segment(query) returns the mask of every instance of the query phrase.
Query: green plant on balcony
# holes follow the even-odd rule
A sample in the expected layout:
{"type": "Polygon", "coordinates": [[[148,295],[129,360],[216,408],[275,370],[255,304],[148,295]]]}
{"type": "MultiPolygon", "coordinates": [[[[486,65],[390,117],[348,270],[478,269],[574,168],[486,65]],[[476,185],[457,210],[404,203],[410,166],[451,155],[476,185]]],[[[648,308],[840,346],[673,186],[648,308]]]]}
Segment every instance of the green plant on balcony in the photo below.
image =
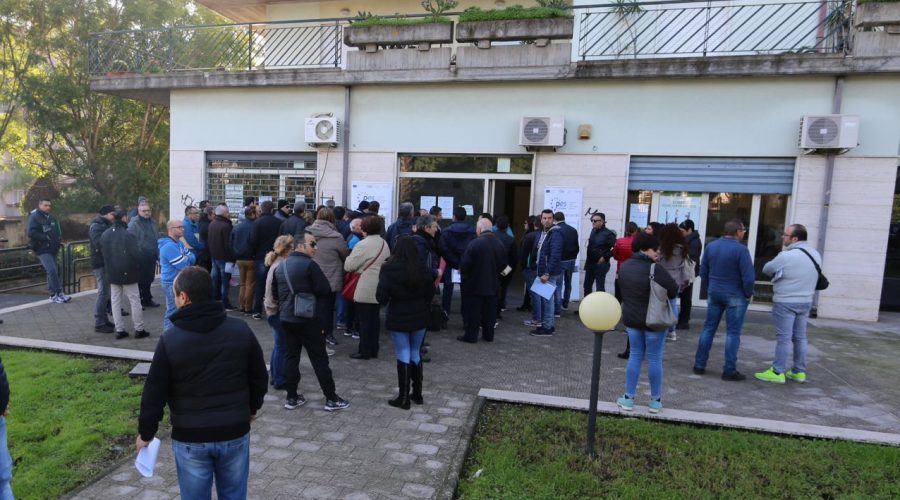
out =
{"type": "Polygon", "coordinates": [[[573,33],[574,20],[568,3],[564,0],[537,0],[536,6],[526,8],[520,5],[512,5],[502,9],[483,10],[477,7],[471,7],[460,14],[456,35],[457,42],[472,42],[479,48],[490,48],[493,41],[501,42],[514,41],[545,47],[549,45],[551,40],[570,40],[573,33]]]}
{"type": "Polygon", "coordinates": [[[520,5],[512,5],[502,9],[494,9],[484,10],[475,6],[467,8],[459,15],[459,22],[503,21],[508,20],[542,19],[557,18],[573,18],[568,3],[563,0],[537,0],[537,6],[527,8],[520,5]]]}
{"type": "Polygon", "coordinates": [[[457,0],[423,0],[421,3],[423,9],[431,15],[426,17],[404,17],[397,12],[394,17],[384,17],[378,16],[369,11],[358,11],[356,18],[350,21],[352,27],[383,26],[398,26],[422,24],[451,23],[451,19],[443,15],[449,10],[455,8],[458,4],[457,0]]]}
{"type": "Polygon", "coordinates": [[[423,0],[421,5],[431,15],[424,17],[404,17],[399,14],[390,18],[380,17],[368,12],[359,12],[357,18],[351,21],[351,25],[344,30],[344,43],[349,46],[361,48],[369,52],[376,52],[379,47],[390,48],[403,48],[414,46],[423,51],[430,50],[431,44],[452,43],[453,22],[442,14],[458,5],[457,0],[423,0]]]}
{"type": "Polygon", "coordinates": [[[613,9],[613,12],[622,19],[625,24],[626,30],[630,38],[633,51],[633,57],[637,58],[638,54],[637,43],[638,34],[635,25],[636,21],[644,10],[636,0],[615,0],[616,5],[613,9]]]}

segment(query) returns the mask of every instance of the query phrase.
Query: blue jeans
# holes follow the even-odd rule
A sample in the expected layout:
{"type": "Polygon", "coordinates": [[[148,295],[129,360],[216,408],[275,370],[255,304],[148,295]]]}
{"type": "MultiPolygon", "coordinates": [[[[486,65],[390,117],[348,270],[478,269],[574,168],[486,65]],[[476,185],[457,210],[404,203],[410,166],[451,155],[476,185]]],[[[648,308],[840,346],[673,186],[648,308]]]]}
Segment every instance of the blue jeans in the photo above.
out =
{"type": "Polygon", "coordinates": [[[572,277],[575,270],[576,260],[570,260],[568,261],[562,261],[564,284],[564,289],[561,296],[562,298],[562,305],[568,306],[570,301],[572,285],[572,277]]]}
{"type": "Polygon", "coordinates": [[[37,257],[47,273],[48,292],[52,296],[62,293],[58,269],[56,260],[57,260],[56,254],[39,254],[37,257]]]}
{"type": "Polygon", "coordinates": [[[231,274],[225,272],[226,260],[213,259],[212,273],[213,291],[217,298],[221,300],[224,305],[230,306],[229,297],[231,274]]]}
{"type": "Polygon", "coordinates": [[[160,283],[165,296],[166,308],[163,321],[163,333],[172,327],[173,325],[170,318],[177,310],[173,288],[173,283],[164,281],[160,283]]]}
{"type": "Polygon", "coordinates": [[[399,332],[391,331],[390,333],[394,344],[396,356],[398,361],[405,363],[419,364],[421,361],[420,352],[425,336],[426,331],[423,329],[412,332],[399,332]]]}
{"type": "Polygon", "coordinates": [[[249,461],[250,437],[248,433],[242,437],[230,441],[199,443],[181,442],[173,439],[173,448],[181,497],[185,499],[210,499],[213,481],[215,480],[217,496],[220,500],[233,499],[245,499],[247,495],[249,472],[249,461]]]}
{"type": "Polygon", "coordinates": [[[14,498],[10,483],[12,478],[13,461],[8,449],[7,436],[7,429],[5,417],[0,416],[0,500],[13,500],[14,498]]]}
{"type": "Polygon", "coordinates": [[[256,281],[254,303],[253,308],[253,312],[263,314],[263,302],[265,294],[267,267],[264,259],[255,259],[257,280],[256,281]]]}
{"type": "Polygon", "coordinates": [[[584,286],[584,295],[585,297],[594,291],[595,286],[596,284],[596,291],[605,291],[605,284],[606,276],[611,267],[609,261],[602,264],[590,264],[586,266],[584,286]]]}
{"type": "Polygon", "coordinates": [[[336,319],[337,323],[346,325],[346,319],[347,301],[340,292],[337,292],[335,309],[336,307],[336,319]]]}
{"type": "Polygon", "coordinates": [[[535,269],[523,269],[523,278],[526,290],[525,293],[529,294],[531,307],[532,319],[535,323],[541,321],[541,299],[539,295],[531,291],[531,287],[535,279],[535,269]]]}
{"type": "Polygon", "coordinates": [[[787,368],[788,357],[793,345],[793,364],[792,371],[800,373],[806,373],[807,333],[807,322],[811,303],[786,303],[774,302],[772,311],[776,334],[776,348],[773,368],[779,373],[784,373],[787,368]]]}
{"type": "Polygon", "coordinates": [[[107,312],[107,307],[110,300],[110,287],[105,276],[104,268],[92,269],[96,281],[97,289],[97,296],[95,306],[95,327],[100,327],[105,325],[110,321],[107,312]]]}
{"type": "Polygon", "coordinates": [[[555,312],[559,313],[558,312],[562,310],[563,296],[565,284],[565,272],[561,272],[560,274],[555,276],[551,276],[550,283],[554,283],[556,287],[554,292],[555,312]]]}
{"type": "Polygon", "coordinates": [[[637,329],[628,327],[627,331],[630,344],[630,353],[626,370],[626,376],[625,397],[634,398],[643,360],[646,355],[647,361],[647,371],[651,389],[651,400],[661,400],[661,394],[663,370],[662,363],[665,347],[665,339],[666,335],[664,331],[657,332],[637,329]]]}
{"type": "Polygon", "coordinates": [[[267,322],[271,327],[274,340],[274,345],[270,360],[270,366],[273,384],[277,386],[282,386],[285,382],[285,377],[283,372],[285,347],[284,344],[284,332],[280,318],[276,315],[267,317],[267,322]]]}
{"type": "Polygon", "coordinates": [[[559,295],[560,288],[563,278],[563,274],[561,273],[557,275],[549,278],[548,283],[552,283],[557,285],[555,293],[549,300],[539,296],[542,328],[549,331],[553,331],[555,326],[556,299],[559,295]]]}
{"type": "MultiPolygon", "coordinates": [[[[677,296],[675,297],[677,298],[669,299],[675,316],[677,318],[679,314],[679,300],[677,296]]],[[[675,332],[676,329],[676,325],[673,325],[667,329],[667,333],[675,332]]]]}
{"type": "Polygon", "coordinates": [[[740,339],[742,327],[749,302],[748,298],[738,295],[732,295],[710,292],[708,296],[707,315],[703,330],[700,336],[694,364],[695,368],[705,369],[711,346],[722,316],[725,315],[727,328],[726,332],[724,373],[736,372],[737,355],[740,345],[740,339]]]}

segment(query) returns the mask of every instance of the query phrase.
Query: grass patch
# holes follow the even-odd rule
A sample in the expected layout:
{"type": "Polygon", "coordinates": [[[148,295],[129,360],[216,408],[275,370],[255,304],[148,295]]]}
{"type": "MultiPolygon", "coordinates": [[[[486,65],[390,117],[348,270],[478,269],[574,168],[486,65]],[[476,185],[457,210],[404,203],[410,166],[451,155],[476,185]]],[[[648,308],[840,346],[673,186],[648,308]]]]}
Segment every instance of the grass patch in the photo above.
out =
{"type": "Polygon", "coordinates": [[[57,498],[89,480],[126,455],[132,454],[141,393],[143,384],[126,376],[135,362],[80,357],[42,352],[17,350],[0,351],[11,389],[10,414],[7,421],[8,441],[14,464],[12,487],[16,497],[34,499],[57,498]]]}
{"type": "Polygon", "coordinates": [[[531,19],[564,18],[571,18],[573,16],[570,10],[548,7],[539,7],[525,8],[515,5],[500,9],[483,10],[476,7],[472,7],[462,12],[459,16],[459,22],[494,21],[531,19]]]}
{"type": "Polygon", "coordinates": [[[900,498],[900,448],[846,442],[785,437],[735,430],[700,427],[631,418],[598,417],[596,449],[600,455],[600,460],[591,460],[584,454],[588,413],[504,404],[486,404],[482,411],[457,491],[458,498],[591,498],[614,497],[669,498],[900,498]]]}

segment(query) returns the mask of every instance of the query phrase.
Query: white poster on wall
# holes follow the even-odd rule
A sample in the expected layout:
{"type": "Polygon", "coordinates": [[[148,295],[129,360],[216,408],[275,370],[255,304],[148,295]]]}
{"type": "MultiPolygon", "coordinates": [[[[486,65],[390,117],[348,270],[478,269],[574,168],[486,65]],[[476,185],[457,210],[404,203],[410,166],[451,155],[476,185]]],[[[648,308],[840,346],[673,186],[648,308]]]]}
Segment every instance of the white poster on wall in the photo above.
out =
{"type": "Polygon", "coordinates": [[[389,225],[393,220],[392,210],[393,200],[393,184],[390,182],[383,182],[355,181],[351,183],[351,201],[349,208],[356,209],[361,201],[378,201],[380,205],[379,213],[389,225]]]}
{"type": "Polygon", "coordinates": [[[443,218],[446,219],[452,219],[452,216],[454,208],[454,197],[438,196],[438,205],[441,209],[443,218]]]}
{"type": "Polygon", "coordinates": [[[702,195],[694,193],[670,192],[663,192],[660,196],[660,200],[657,220],[662,223],[680,223],[688,219],[694,221],[699,226],[702,195]]]}
{"type": "MultiPolygon", "coordinates": [[[[545,187],[544,192],[544,199],[543,208],[553,210],[553,212],[561,212],[565,215],[566,223],[576,229],[579,234],[578,240],[580,250],[583,246],[582,230],[583,208],[583,188],[563,187],[545,187]]],[[[581,258],[584,252],[580,252],[575,265],[575,273],[573,274],[570,300],[576,301],[581,299],[581,288],[580,280],[581,258]]]]}

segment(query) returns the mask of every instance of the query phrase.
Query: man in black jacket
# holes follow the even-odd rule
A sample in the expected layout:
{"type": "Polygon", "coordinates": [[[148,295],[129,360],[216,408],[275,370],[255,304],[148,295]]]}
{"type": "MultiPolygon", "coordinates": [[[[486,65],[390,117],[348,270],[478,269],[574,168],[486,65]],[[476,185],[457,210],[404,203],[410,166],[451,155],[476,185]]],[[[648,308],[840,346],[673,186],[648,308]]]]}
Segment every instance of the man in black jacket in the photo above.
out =
{"type": "Polygon", "coordinates": [[[442,279],[443,286],[442,297],[442,307],[444,312],[445,322],[449,317],[452,300],[454,283],[453,278],[453,270],[459,268],[462,256],[467,246],[476,236],[475,231],[466,221],[467,215],[466,209],[461,206],[456,206],[453,212],[453,223],[443,230],[438,241],[440,255],[444,258],[446,265],[442,279]]]}
{"type": "Polygon", "coordinates": [[[164,406],[168,403],[172,425],[172,438],[181,498],[210,498],[213,480],[219,498],[246,498],[249,475],[250,424],[261,406],[267,389],[268,377],[261,347],[252,331],[243,320],[228,317],[220,302],[211,300],[212,283],[210,275],[202,268],[194,266],[183,269],[176,278],[173,285],[178,311],[170,317],[174,325],[158,342],[143,390],[136,446],[138,450],[148,445],[156,433],[164,412],[164,406]]]}
{"type": "Polygon", "coordinates": [[[285,348],[284,368],[283,372],[287,397],[284,407],[290,411],[306,403],[305,397],[297,391],[300,379],[299,364],[301,351],[304,346],[326,400],[324,410],[331,412],[349,407],[349,403],[337,395],[333,378],[329,365],[322,328],[321,320],[325,311],[325,300],[331,293],[331,288],[327,278],[317,263],[312,260],[316,250],[315,237],[307,232],[297,236],[294,252],[273,271],[271,286],[273,296],[278,297],[280,319],[284,330],[285,348]],[[314,294],[318,313],[312,318],[302,318],[294,315],[294,296],[301,293],[314,294]]]}
{"type": "MultiPolygon", "coordinates": [[[[696,231],[694,221],[687,219],[678,224],[687,241],[688,245],[688,254],[693,262],[695,267],[694,272],[695,276],[699,276],[699,268],[701,255],[703,245],[699,233],[696,231]]],[[[678,322],[676,326],[677,330],[688,330],[692,305],[693,287],[693,282],[689,282],[680,293],[680,305],[678,322]]]]}
{"type": "Polygon", "coordinates": [[[99,209],[99,215],[93,219],[89,227],[89,235],[91,255],[90,260],[93,273],[96,281],[97,293],[94,316],[95,316],[95,333],[113,333],[114,325],[109,320],[107,312],[110,299],[110,288],[105,276],[104,263],[100,243],[101,236],[112,224],[115,208],[110,205],[105,205],[99,209]]]}
{"type": "Polygon", "coordinates": [[[497,300],[500,274],[507,265],[507,252],[500,240],[492,231],[492,222],[488,219],[484,218],[479,220],[476,227],[477,237],[468,244],[460,261],[459,268],[462,277],[461,290],[465,335],[457,337],[460,342],[477,343],[479,327],[484,341],[493,342],[497,310],[497,300]]]}
{"type": "Polygon", "coordinates": [[[558,310],[567,310],[570,301],[572,286],[572,277],[574,272],[579,251],[578,234],[577,230],[565,222],[565,214],[559,211],[554,214],[554,224],[562,231],[563,239],[563,247],[561,260],[564,272],[564,290],[556,290],[557,300],[556,305],[558,310]]]}
{"type": "Polygon", "coordinates": [[[267,268],[265,264],[265,255],[273,249],[274,243],[279,235],[282,221],[275,217],[275,205],[270,201],[264,201],[260,207],[262,213],[253,224],[250,234],[250,244],[253,249],[257,277],[252,319],[262,320],[263,303],[265,292],[265,284],[267,273],[267,268]]]}
{"type": "Polygon", "coordinates": [[[298,201],[294,203],[293,211],[293,215],[284,220],[281,224],[279,231],[280,235],[287,235],[296,236],[303,233],[307,226],[307,222],[304,216],[304,213],[306,209],[306,203],[303,201],[298,201]]]}
{"type": "Polygon", "coordinates": [[[226,311],[235,309],[230,303],[229,296],[230,282],[235,260],[231,244],[231,235],[233,228],[228,207],[223,202],[215,207],[215,216],[208,229],[208,246],[213,266],[212,276],[213,282],[213,297],[222,301],[226,311]]]}
{"type": "Polygon", "coordinates": [[[113,214],[113,225],[103,233],[100,239],[101,251],[104,257],[104,267],[106,280],[109,284],[111,293],[112,310],[116,333],[116,339],[121,339],[127,337],[122,316],[122,299],[124,294],[130,304],[132,320],[135,331],[135,338],[143,338],[150,335],[145,331],[138,284],[140,277],[140,269],[139,264],[141,253],[138,247],[137,238],[127,229],[126,222],[127,218],[124,209],[118,208],[113,214]]]}
{"type": "Polygon", "coordinates": [[[197,263],[209,272],[211,271],[211,261],[208,249],[208,228],[214,216],[213,208],[208,200],[201,200],[198,206],[200,212],[197,224],[199,241],[203,243],[203,247],[197,254],[197,263]]]}
{"type": "Polygon", "coordinates": [[[61,246],[59,225],[55,218],[50,214],[51,202],[47,199],[41,199],[38,204],[38,208],[30,213],[27,224],[28,246],[34,253],[46,271],[50,301],[54,303],[68,303],[71,299],[63,293],[56,262],[58,253],[61,246]]]}
{"type": "Polygon", "coordinates": [[[587,256],[585,263],[586,274],[584,284],[584,293],[585,297],[594,291],[595,282],[597,291],[605,291],[605,284],[606,276],[610,268],[610,260],[612,256],[612,251],[616,241],[616,234],[605,226],[606,215],[597,211],[591,215],[592,230],[588,239],[587,256]]]}
{"type": "Polygon", "coordinates": [[[501,271],[500,282],[500,289],[498,297],[497,317],[498,321],[502,319],[502,312],[506,310],[506,300],[508,288],[518,261],[518,249],[514,237],[509,235],[507,231],[510,226],[509,216],[501,215],[496,218],[496,230],[493,232],[504,246],[507,258],[507,264],[510,269],[505,275],[501,271]]]}

